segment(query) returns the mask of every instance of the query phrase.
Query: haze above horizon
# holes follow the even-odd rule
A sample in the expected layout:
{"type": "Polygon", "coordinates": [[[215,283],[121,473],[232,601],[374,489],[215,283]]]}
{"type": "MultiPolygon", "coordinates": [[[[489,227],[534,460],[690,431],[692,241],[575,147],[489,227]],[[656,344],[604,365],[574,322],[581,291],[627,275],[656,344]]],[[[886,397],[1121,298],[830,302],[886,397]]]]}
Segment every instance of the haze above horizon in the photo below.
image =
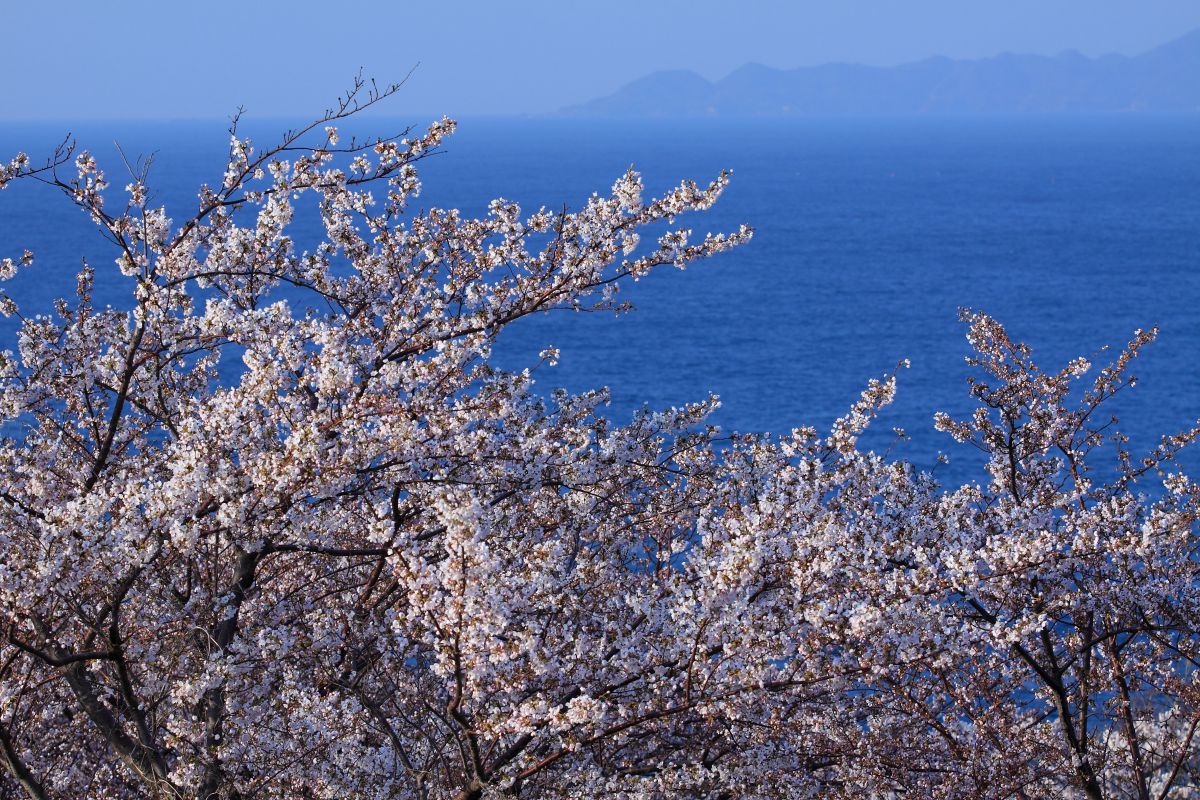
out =
{"type": "Polygon", "coordinates": [[[425,6],[346,0],[335,13],[314,0],[269,0],[251,5],[225,0],[179,5],[130,0],[99,4],[68,0],[50,8],[29,3],[5,8],[5,28],[11,32],[0,59],[4,77],[0,111],[8,121],[221,118],[243,105],[251,117],[305,117],[327,106],[359,70],[382,81],[399,79],[420,64],[386,114],[458,116],[543,113],[612,93],[629,82],[659,70],[687,69],[714,80],[749,62],[787,69],[833,62],[889,66],[936,56],[971,60],[1007,52],[1052,55],[1071,49],[1091,57],[1113,52],[1133,56],[1200,27],[1200,5],[1193,0],[1019,0],[987,7],[948,0],[848,0],[842,4],[748,0],[730,14],[728,0],[611,0],[602,7],[537,0],[515,0],[504,5],[456,0],[425,6]]]}

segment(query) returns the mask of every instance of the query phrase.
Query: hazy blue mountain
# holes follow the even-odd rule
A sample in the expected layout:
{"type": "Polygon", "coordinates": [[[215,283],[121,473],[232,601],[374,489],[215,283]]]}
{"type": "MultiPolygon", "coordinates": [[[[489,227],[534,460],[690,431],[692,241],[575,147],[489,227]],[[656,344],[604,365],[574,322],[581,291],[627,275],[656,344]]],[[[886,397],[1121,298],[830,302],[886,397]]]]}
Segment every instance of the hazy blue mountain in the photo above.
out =
{"type": "Polygon", "coordinates": [[[613,94],[562,110],[570,116],[628,116],[677,117],[714,116],[776,116],[818,114],[968,113],[1158,111],[1200,111],[1200,29],[1135,57],[1108,55],[1092,59],[1070,50],[1053,57],[1009,54],[978,60],[954,60],[940,56],[889,68],[837,63],[787,70],[748,63],[715,83],[687,70],[657,72],[628,84],[613,94]]]}

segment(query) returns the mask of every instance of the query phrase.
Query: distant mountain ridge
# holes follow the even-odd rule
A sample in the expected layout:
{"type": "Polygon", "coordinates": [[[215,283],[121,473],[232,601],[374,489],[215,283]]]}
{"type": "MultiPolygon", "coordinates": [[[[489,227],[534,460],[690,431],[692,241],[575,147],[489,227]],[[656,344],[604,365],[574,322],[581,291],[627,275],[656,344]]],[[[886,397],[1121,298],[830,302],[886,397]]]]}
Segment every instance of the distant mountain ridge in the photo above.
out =
{"type": "Polygon", "coordinates": [[[1089,58],[1070,50],[1054,56],[1004,54],[990,58],[963,61],[938,56],[890,68],[836,63],[786,70],[750,63],[714,82],[688,70],[656,72],[626,85],[611,95],[562,110],[570,116],[679,117],[839,114],[1126,112],[1200,112],[1200,29],[1136,56],[1111,55],[1089,58]]]}

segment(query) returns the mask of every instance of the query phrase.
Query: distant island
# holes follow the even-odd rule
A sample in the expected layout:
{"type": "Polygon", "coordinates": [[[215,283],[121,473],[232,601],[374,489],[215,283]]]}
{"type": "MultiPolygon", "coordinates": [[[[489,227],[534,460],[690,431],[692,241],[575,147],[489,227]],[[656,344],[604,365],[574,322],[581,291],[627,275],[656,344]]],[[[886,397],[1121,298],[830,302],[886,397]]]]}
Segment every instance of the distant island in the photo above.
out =
{"type": "Polygon", "coordinates": [[[1004,54],[987,59],[963,60],[935,57],[891,68],[838,63],[784,70],[751,63],[714,82],[688,70],[656,72],[626,85],[613,94],[561,110],[566,116],[629,117],[785,116],[847,114],[1119,112],[1200,112],[1200,29],[1137,56],[1107,55],[1092,59],[1071,50],[1055,56],[1004,54]]]}

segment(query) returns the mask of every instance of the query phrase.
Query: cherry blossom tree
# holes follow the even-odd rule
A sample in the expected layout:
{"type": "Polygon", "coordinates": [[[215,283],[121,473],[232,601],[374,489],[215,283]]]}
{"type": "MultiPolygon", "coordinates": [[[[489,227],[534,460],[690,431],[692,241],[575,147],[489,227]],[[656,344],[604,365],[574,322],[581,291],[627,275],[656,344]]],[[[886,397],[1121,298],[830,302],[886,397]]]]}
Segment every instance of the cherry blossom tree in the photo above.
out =
{"type": "MultiPolygon", "coordinates": [[[[1171,438],[1137,461],[1097,409],[1124,386],[1147,332],[1081,390],[1088,362],[1047,374],[987,316],[967,317],[981,378],[972,384],[979,413],[937,425],[988,454],[987,483],[945,490],[907,464],[859,448],[859,437],[896,391],[895,375],[874,382],[827,434],[803,427],[781,436],[726,436],[708,423],[716,398],[615,423],[604,416],[606,392],[535,394],[531,375],[557,352],[515,374],[494,367],[489,352],[503,328],[539,311],[619,310],[618,287],[663,266],[681,266],[748,241],[750,229],[695,239],[675,218],[713,205],[728,176],[647,199],[634,171],[575,211],[524,210],[497,199],[478,220],[451,209],[416,210],[417,164],[455,130],[450,119],[388,139],[342,140],[338,124],[397,91],[360,81],[332,110],[262,149],[232,129],[227,170],[182,224],[148,201],[148,170],[135,164],[120,204],[95,158],[66,144],[42,165],[21,154],[0,169],[0,184],[35,180],[63,193],[100,226],[131,295],[126,308],[96,307],[92,266],[80,270],[76,298],[29,316],[3,295],[0,310],[21,322],[15,348],[0,355],[0,448],[0,756],[3,796],[144,798],[823,797],[1194,797],[1200,780],[1196,528],[1200,491],[1170,463],[1198,431],[1171,438]],[[293,213],[306,199],[319,210],[323,241],[307,251],[293,241],[293,213]],[[1115,466],[1092,466],[1111,449],[1115,466]]],[[[34,267],[28,255],[3,261],[0,278],[34,267]]]]}
{"type": "MultiPolygon", "coordinates": [[[[884,720],[876,746],[892,752],[900,722],[907,742],[901,759],[928,772],[930,795],[959,796],[1168,798],[1198,796],[1200,753],[1195,736],[1200,720],[1200,631],[1197,627],[1200,580],[1196,533],[1200,491],[1175,465],[1176,454],[1200,435],[1200,427],[1163,439],[1155,451],[1135,460],[1103,404],[1137,381],[1129,372],[1133,360],[1158,332],[1139,331],[1113,363],[1097,371],[1087,359],[1078,358],[1056,373],[1039,371],[1028,347],[1013,341],[997,322],[983,314],[965,313],[978,374],[970,383],[979,408],[965,421],[938,414],[936,426],[987,455],[987,484],[966,486],[930,501],[895,503],[893,514],[908,520],[857,546],[864,584],[843,593],[856,615],[892,628],[911,616],[909,668],[893,669],[871,684],[872,717],[884,720]]],[[[868,762],[879,780],[887,780],[888,758],[868,762]]],[[[911,774],[897,783],[914,786],[911,774]]]]}

